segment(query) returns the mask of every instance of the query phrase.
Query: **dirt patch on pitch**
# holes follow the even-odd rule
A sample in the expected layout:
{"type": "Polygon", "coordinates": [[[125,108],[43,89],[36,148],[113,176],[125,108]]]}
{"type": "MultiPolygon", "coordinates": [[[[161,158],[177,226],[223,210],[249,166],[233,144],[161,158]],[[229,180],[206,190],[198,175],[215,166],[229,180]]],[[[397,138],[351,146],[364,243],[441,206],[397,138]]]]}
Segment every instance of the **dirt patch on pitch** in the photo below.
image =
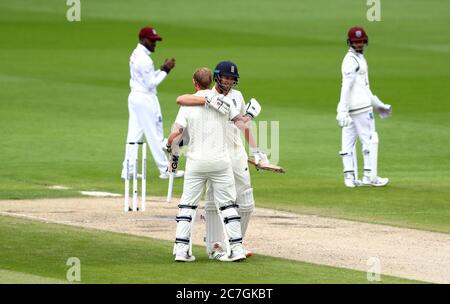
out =
{"type": "MultiPolygon", "coordinates": [[[[254,253],[302,261],[365,271],[373,269],[373,262],[379,259],[382,274],[439,283],[450,283],[450,234],[445,234],[400,228],[307,215],[300,215],[268,209],[256,208],[248,232],[245,243],[254,253]]],[[[177,201],[166,203],[163,198],[150,197],[147,202],[147,211],[123,213],[123,198],[85,198],[0,201],[0,214],[23,217],[31,219],[131,234],[174,241],[176,223],[174,219],[177,212],[177,201]]],[[[200,217],[203,211],[197,212],[197,218],[194,233],[194,244],[203,245],[204,225],[200,217]]],[[[206,253],[202,251],[193,254],[201,255],[206,253]]]]}

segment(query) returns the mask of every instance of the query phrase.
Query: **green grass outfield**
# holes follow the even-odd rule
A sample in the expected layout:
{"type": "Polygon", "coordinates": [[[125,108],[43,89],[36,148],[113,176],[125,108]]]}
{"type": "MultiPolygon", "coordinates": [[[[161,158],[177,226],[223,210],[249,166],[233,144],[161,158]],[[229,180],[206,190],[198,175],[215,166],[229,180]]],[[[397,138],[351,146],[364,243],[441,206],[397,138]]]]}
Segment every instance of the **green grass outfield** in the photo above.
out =
{"type": "MultiPolygon", "coordinates": [[[[54,0],[36,1],[2,0],[0,4],[0,122],[1,138],[0,199],[11,199],[77,196],[76,190],[97,190],[121,192],[123,185],[119,178],[127,128],[128,59],[137,42],[137,29],[149,24],[155,26],[164,38],[153,57],[157,67],[167,56],[177,57],[177,66],[158,89],[167,134],[177,112],[175,96],[192,91],[191,76],[195,68],[202,66],[213,68],[218,61],[229,58],[238,64],[241,77],[239,88],[247,99],[257,97],[263,105],[262,121],[280,121],[280,162],[289,172],[283,176],[252,171],[257,206],[450,233],[450,122],[448,118],[450,89],[450,38],[449,2],[408,0],[382,1],[382,22],[367,22],[365,1],[279,1],[257,0],[224,2],[143,0],[82,1],[81,22],[66,22],[66,1],[54,0]],[[394,115],[391,119],[376,122],[380,137],[379,175],[391,178],[390,186],[382,189],[348,189],[343,186],[340,156],[340,130],[336,125],[335,112],[340,90],[340,63],[346,51],[345,38],[347,29],[356,24],[365,26],[370,37],[370,45],[366,54],[369,64],[372,91],[384,101],[393,105],[394,115]],[[49,190],[49,185],[66,185],[73,191],[49,190]]],[[[149,195],[164,195],[168,183],[157,179],[154,165],[150,162],[149,195]]],[[[49,270],[33,265],[33,274],[60,278],[64,263],[49,270]]],[[[168,243],[150,242],[170,267],[195,267],[173,265],[167,255],[168,243]]],[[[30,265],[18,263],[13,271],[27,271],[30,265]]],[[[181,195],[181,183],[176,182],[175,195],[181,195]]],[[[269,260],[261,257],[253,260],[255,264],[269,260]]],[[[198,265],[209,264],[207,260],[200,260],[198,265]]],[[[231,267],[254,267],[246,264],[231,267]]],[[[281,265],[284,261],[270,260],[281,265]]],[[[102,265],[94,262],[93,269],[102,265]]]]}
{"type": "MultiPolygon", "coordinates": [[[[309,283],[372,283],[367,280],[367,274],[363,272],[318,265],[258,255],[253,257],[248,261],[227,264],[207,259],[204,247],[194,246],[193,250],[199,259],[193,263],[175,263],[170,253],[173,246],[171,242],[121,234],[79,228],[62,225],[50,224],[15,218],[0,216],[0,283],[67,283],[66,274],[70,267],[65,264],[70,257],[77,257],[80,261],[81,283],[177,283],[182,284],[201,283],[222,284],[257,283],[286,284],[309,283]]],[[[380,283],[416,283],[418,282],[382,275],[380,283]]]]}

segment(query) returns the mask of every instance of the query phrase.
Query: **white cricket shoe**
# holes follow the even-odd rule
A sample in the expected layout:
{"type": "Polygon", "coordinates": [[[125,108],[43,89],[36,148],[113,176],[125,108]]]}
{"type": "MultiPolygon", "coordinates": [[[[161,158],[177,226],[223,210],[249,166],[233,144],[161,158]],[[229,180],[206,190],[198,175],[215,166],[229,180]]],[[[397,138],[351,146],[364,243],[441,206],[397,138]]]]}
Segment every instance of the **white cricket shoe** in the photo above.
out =
{"type": "MultiPolygon", "coordinates": [[[[178,170],[175,174],[174,178],[180,178],[184,176],[184,171],[182,170],[178,170]]],[[[165,172],[160,174],[159,178],[163,179],[167,179],[171,176],[170,175],[167,171],[165,172]]]]}
{"type": "Polygon", "coordinates": [[[219,259],[223,256],[226,256],[226,251],[223,247],[221,243],[216,242],[216,243],[213,244],[212,249],[208,254],[209,259],[219,259]]]}
{"type": "Polygon", "coordinates": [[[175,247],[175,261],[180,262],[191,262],[195,261],[195,256],[191,255],[189,255],[189,245],[177,243],[175,247]]]}
{"type": "Polygon", "coordinates": [[[378,177],[374,180],[376,181],[372,181],[370,176],[365,176],[367,175],[363,176],[362,185],[365,186],[370,186],[381,187],[385,186],[389,183],[389,179],[387,178],[378,177]]]}
{"type": "Polygon", "coordinates": [[[238,262],[246,259],[246,252],[242,244],[238,243],[238,244],[231,245],[231,255],[229,258],[234,262],[238,262]]]}
{"type": "Polygon", "coordinates": [[[224,262],[238,262],[242,260],[246,259],[246,250],[243,248],[242,244],[235,244],[231,246],[232,255],[228,256],[226,251],[219,243],[215,243],[214,246],[213,251],[209,254],[209,258],[224,262]]]}
{"type": "Polygon", "coordinates": [[[344,173],[344,183],[346,187],[352,188],[360,186],[361,182],[360,181],[355,179],[354,173],[350,172],[346,172],[348,173],[344,173]]]}

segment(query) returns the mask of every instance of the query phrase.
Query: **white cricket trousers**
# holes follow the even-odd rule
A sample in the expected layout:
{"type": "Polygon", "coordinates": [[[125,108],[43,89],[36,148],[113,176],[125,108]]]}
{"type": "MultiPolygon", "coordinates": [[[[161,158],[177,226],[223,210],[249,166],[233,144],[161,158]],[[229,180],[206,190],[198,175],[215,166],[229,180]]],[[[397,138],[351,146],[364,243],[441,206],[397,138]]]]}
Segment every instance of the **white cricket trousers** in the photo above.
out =
{"type": "Polygon", "coordinates": [[[362,145],[362,150],[364,162],[364,171],[371,171],[370,156],[370,143],[372,134],[375,132],[375,124],[373,111],[371,110],[361,113],[350,115],[353,121],[347,126],[342,128],[342,145],[340,153],[343,163],[344,173],[349,172],[354,172],[353,153],[356,140],[359,139],[362,145]]]}
{"type": "Polygon", "coordinates": [[[213,187],[214,200],[216,209],[219,210],[230,244],[237,243],[242,243],[242,238],[240,220],[235,204],[236,194],[232,169],[230,164],[225,170],[210,172],[196,172],[186,171],[184,177],[183,193],[180,202],[178,215],[176,218],[177,222],[176,237],[176,243],[190,244],[191,240],[192,226],[193,226],[197,207],[203,193],[206,183],[209,182],[213,187]]]}
{"type": "MultiPolygon", "coordinates": [[[[163,124],[161,110],[157,96],[153,94],[136,92],[130,92],[128,99],[129,120],[128,129],[127,142],[139,142],[144,134],[157,167],[161,174],[166,171],[168,163],[166,156],[162,148],[164,136],[163,135],[163,124]]],[[[125,150],[125,159],[123,165],[123,170],[126,170],[126,160],[130,155],[131,164],[134,164],[134,160],[137,156],[138,150],[138,145],[131,145],[128,152],[125,150]]]]}
{"type": "MultiPolygon", "coordinates": [[[[255,204],[253,194],[253,190],[251,186],[251,182],[247,160],[248,158],[245,151],[231,155],[231,160],[236,192],[236,202],[239,207],[238,212],[241,218],[241,230],[242,238],[245,238],[246,233],[252,212],[253,212],[255,204]]],[[[213,195],[214,191],[214,186],[208,183],[205,199],[206,229],[206,235],[205,237],[208,253],[212,252],[215,243],[223,244],[224,240],[224,233],[220,217],[215,207],[215,200],[213,195]]]]}
{"type": "MultiPolygon", "coordinates": [[[[232,169],[235,182],[235,188],[237,197],[236,200],[240,205],[244,203],[240,197],[246,190],[251,189],[251,180],[247,160],[248,158],[245,152],[237,155],[233,155],[231,158],[232,169]]],[[[213,199],[213,187],[207,187],[205,202],[206,204],[210,204],[210,203],[214,204],[213,199]]],[[[205,204],[205,208],[207,207],[205,204]]]]}

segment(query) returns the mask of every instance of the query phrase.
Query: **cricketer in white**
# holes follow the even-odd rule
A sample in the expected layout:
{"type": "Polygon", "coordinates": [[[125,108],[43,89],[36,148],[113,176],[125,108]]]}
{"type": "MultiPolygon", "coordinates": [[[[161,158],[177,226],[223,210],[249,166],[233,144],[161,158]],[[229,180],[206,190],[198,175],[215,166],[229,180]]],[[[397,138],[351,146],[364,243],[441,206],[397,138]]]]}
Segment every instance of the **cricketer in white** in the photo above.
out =
{"type": "Polygon", "coordinates": [[[226,124],[240,113],[231,108],[228,117],[206,107],[181,107],[176,119],[176,124],[183,128],[188,128],[190,140],[188,147],[186,166],[186,171],[183,188],[183,192],[180,202],[177,220],[175,251],[175,261],[190,261],[195,259],[190,252],[191,230],[199,202],[207,181],[211,182],[215,189],[214,196],[221,214],[226,222],[225,229],[229,238],[230,250],[230,256],[235,260],[246,259],[242,247],[242,239],[240,221],[235,203],[236,199],[236,194],[234,186],[234,180],[226,142],[226,124]]]}
{"type": "Polygon", "coordinates": [[[344,174],[344,185],[352,188],[358,186],[384,186],[390,181],[386,178],[377,177],[378,135],[375,129],[373,109],[377,111],[382,119],[391,115],[391,106],[383,103],[370,90],[368,74],[368,66],[363,54],[364,46],[368,44],[368,37],[365,32],[361,27],[352,27],[348,33],[348,43],[350,47],[342,63],[342,85],[340,99],[337,108],[337,121],[339,126],[342,127],[342,145],[340,153],[343,162],[344,174]],[[357,138],[361,141],[364,164],[364,173],[362,181],[357,180],[357,162],[355,146],[357,138]]]}
{"type": "MultiPolygon", "coordinates": [[[[230,159],[232,166],[235,183],[236,195],[236,203],[239,207],[238,210],[241,220],[242,237],[245,239],[247,229],[255,204],[248,165],[247,162],[248,157],[241,136],[241,131],[244,132],[245,137],[248,142],[257,163],[262,162],[268,163],[267,156],[258,147],[248,126],[238,121],[236,124],[228,124],[227,135],[227,146],[230,152],[230,159]]],[[[237,65],[229,61],[223,61],[218,63],[214,71],[214,80],[216,83],[215,87],[211,90],[213,95],[218,95],[222,94],[226,96],[226,100],[244,116],[253,118],[257,116],[261,110],[261,105],[253,98],[246,106],[243,96],[241,92],[233,88],[237,82],[239,77],[237,65]],[[257,109],[255,113],[252,112],[257,109]]],[[[207,184],[207,188],[204,207],[206,215],[206,235],[205,237],[207,252],[211,259],[216,259],[221,256],[225,245],[224,232],[222,226],[221,220],[215,207],[212,185],[207,184]]],[[[183,95],[176,99],[178,104],[191,106],[198,105],[202,105],[206,102],[195,98],[191,95],[183,95]]],[[[253,255],[251,251],[244,248],[247,257],[253,255]]]]}
{"type": "MultiPolygon", "coordinates": [[[[157,87],[166,77],[170,71],[175,65],[175,58],[166,60],[159,70],[155,70],[154,64],[150,56],[156,45],[156,41],[163,40],[152,27],[144,27],[139,34],[139,43],[131,55],[129,60],[130,72],[130,93],[128,99],[129,121],[128,126],[127,143],[140,141],[144,134],[157,167],[160,172],[160,178],[168,178],[167,168],[168,162],[163,150],[161,148],[163,144],[163,123],[161,110],[157,94],[157,87]]],[[[121,175],[124,179],[126,175],[126,160],[130,159],[132,164],[134,164],[133,160],[137,157],[138,149],[138,145],[132,145],[125,152],[125,158],[121,175]]],[[[135,171],[132,165],[129,171],[130,176],[135,171]]],[[[183,175],[183,171],[178,171],[176,178],[183,175]]]]}

